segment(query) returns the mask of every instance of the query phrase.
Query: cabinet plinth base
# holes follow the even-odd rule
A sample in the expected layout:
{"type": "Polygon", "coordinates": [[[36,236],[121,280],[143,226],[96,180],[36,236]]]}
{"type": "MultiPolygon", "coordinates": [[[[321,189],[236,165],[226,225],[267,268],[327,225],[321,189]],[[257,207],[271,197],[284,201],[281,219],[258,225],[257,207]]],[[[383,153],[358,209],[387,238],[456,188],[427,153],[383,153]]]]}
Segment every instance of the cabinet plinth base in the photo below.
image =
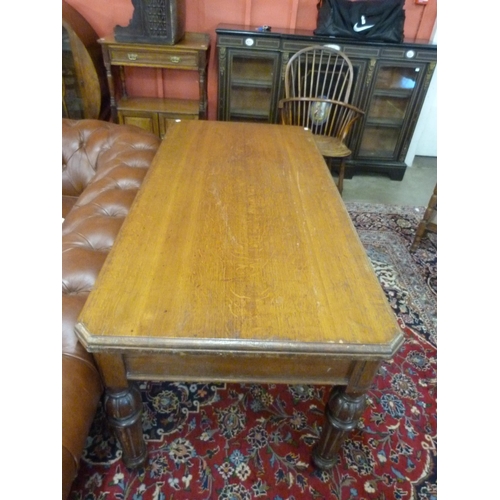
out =
{"type": "Polygon", "coordinates": [[[386,165],[374,163],[368,165],[358,164],[352,165],[346,164],[344,179],[352,179],[354,175],[361,174],[380,174],[388,176],[391,180],[398,181],[402,181],[406,170],[406,165],[402,166],[386,165]]]}

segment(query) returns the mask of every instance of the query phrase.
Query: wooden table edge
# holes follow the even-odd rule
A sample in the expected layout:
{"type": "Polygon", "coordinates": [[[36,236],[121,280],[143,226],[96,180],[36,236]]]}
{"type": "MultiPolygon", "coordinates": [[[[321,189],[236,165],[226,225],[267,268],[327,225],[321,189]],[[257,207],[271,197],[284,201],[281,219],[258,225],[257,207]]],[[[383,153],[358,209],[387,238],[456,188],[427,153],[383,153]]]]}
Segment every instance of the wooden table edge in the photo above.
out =
{"type": "Polygon", "coordinates": [[[224,354],[231,354],[235,357],[242,355],[274,355],[278,356],[289,355],[311,355],[344,357],[391,359],[403,344],[405,339],[403,334],[399,329],[395,334],[391,342],[384,344],[312,343],[314,342],[255,341],[239,339],[175,338],[143,338],[120,336],[98,336],[91,333],[82,322],[78,322],[75,327],[75,331],[79,340],[88,352],[95,353],[104,352],[116,354],[130,352],[135,352],[143,354],[147,352],[154,352],[158,353],[175,351],[181,353],[191,354],[212,352],[224,354]]]}

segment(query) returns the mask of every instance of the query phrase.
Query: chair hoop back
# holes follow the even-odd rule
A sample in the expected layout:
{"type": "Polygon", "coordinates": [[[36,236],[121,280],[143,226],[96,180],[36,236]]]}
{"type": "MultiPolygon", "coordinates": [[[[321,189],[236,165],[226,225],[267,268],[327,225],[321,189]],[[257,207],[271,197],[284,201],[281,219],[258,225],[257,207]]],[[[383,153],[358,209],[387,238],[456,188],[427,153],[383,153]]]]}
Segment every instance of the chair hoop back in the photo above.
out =
{"type": "Polygon", "coordinates": [[[300,50],[291,57],[286,67],[285,74],[285,98],[298,98],[303,97],[307,98],[318,97],[339,101],[348,102],[350,97],[353,80],[353,66],[348,57],[341,51],[326,45],[314,45],[300,50]]]}

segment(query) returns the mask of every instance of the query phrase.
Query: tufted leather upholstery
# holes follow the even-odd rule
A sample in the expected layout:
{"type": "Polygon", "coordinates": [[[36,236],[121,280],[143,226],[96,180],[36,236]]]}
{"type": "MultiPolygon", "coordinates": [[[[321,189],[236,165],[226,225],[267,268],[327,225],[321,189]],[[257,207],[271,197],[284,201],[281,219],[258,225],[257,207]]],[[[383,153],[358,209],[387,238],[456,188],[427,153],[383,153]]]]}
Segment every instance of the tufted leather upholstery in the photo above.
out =
{"type": "Polygon", "coordinates": [[[160,143],[157,137],[140,129],[96,120],[62,120],[62,214],[65,219],[62,226],[62,435],[63,499],[67,498],[73,481],[76,476],[80,457],[103,389],[98,371],[92,357],[77,340],[74,329],[79,314],[136,195],[160,143]]]}

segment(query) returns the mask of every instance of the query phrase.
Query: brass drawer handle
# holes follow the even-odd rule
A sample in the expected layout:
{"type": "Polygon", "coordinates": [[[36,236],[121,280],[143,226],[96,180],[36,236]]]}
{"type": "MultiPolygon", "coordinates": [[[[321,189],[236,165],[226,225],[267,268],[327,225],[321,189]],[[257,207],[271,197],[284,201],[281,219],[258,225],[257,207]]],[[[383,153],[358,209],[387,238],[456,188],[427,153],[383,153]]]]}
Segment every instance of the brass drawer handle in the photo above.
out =
{"type": "Polygon", "coordinates": [[[177,63],[181,62],[181,57],[176,56],[172,56],[171,55],[170,60],[173,63],[177,63]]]}
{"type": "Polygon", "coordinates": [[[138,55],[135,53],[128,53],[127,55],[129,60],[132,61],[138,60],[137,59],[138,55]]]}

